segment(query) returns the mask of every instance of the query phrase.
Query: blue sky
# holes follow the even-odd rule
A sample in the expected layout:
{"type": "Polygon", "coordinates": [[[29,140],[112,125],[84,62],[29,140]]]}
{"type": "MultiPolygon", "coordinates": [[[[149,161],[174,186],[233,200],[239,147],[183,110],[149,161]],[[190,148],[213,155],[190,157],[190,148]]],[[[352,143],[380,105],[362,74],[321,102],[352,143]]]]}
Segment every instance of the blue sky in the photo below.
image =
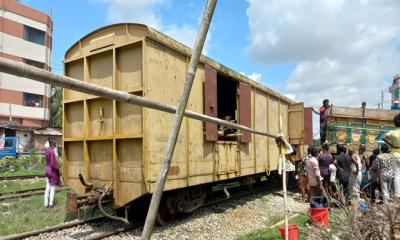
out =
{"type": "MultiPolygon", "coordinates": [[[[211,39],[207,47],[207,52],[208,56],[239,72],[243,72],[249,75],[252,73],[260,73],[262,76],[262,82],[275,89],[280,91],[284,91],[285,81],[295,66],[291,64],[284,64],[276,66],[270,66],[253,62],[248,57],[245,50],[248,42],[249,29],[248,24],[248,19],[246,12],[249,4],[245,1],[235,1],[219,0],[212,23],[211,32],[211,39]]],[[[23,3],[52,15],[54,23],[53,42],[53,71],[62,73],[62,60],[66,49],[86,34],[99,27],[115,22],[107,18],[108,4],[101,1],[84,0],[64,1],[44,0],[40,1],[34,0],[22,0],[23,3]]],[[[165,1],[163,4],[157,5],[155,11],[159,17],[163,21],[163,25],[167,25],[180,24],[184,23],[190,25],[195,31],[197,29],[202,12],[205,5],[205,1],[165,1]]]]}
{"type": "MultiPolygon", "coordinates": [[[[324,98],[329,98],[334,105],[349,106],[359,106],[362,101],[366,101],[368,107],[375,108],[380,98],[380,91],[385,90],[385,100],[391,99],[388,90],[394,75],[400,72],[400,32],[399,17],[400,1],[396,0],[373,1],[369,0],[311,0],[307,1],[285,0],[219,0],[215,12],[205,50],[208,56],[231,68],[254,78],[271,88],[299,101],[304,101],[307,106],[317,107],[324,98]]],[[[118,22],[139,22],[147,24],[187,45],[192,47],[206,0],[82,0],[66,1],[44,0],[21,0],[27,5],[52,14],[54,23],[53,42],[53,68],[55,72],[62,72],[62,59],[66,49],[86,34],[105,25],[118,22]]]]}

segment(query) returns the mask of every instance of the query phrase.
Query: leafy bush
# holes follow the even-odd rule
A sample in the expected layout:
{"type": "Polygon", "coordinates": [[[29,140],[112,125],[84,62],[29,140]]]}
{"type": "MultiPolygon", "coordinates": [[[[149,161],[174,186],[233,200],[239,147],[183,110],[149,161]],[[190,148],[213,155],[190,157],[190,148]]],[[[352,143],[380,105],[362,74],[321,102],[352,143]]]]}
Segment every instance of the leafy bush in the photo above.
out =
{"type": "Polygon", "coordinates": [[[6,157],[0,160],[0,171],[3,172],[13,172],[23,170],[44,169],[45,167],[45,163],[46,161],[44,156],[37,154],[36,150],[32,149],[29,156],[23,156],[17,159],[15,158],[10,157],[6,157]]]}

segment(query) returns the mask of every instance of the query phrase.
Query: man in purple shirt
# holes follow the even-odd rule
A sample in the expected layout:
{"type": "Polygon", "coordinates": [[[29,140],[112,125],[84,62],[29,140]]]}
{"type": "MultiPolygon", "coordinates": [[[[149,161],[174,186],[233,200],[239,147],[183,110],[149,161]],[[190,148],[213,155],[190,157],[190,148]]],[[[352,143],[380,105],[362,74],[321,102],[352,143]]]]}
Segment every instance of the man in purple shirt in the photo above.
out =
{"type": "Polygon", "coordinates": [[[50,141],[49,143],[49,147],[47,148],[45,152],[46,162],[46,167],[45,171],[46,181],[47,182],[45,191],[44,200],[44,204],[46,208],[49,207],[53,207],[54,205],[54,200],[55,188],[59,186],[60,186],[60,174],[58,166],[58,164],[54,150],[56,146],[55,142],[54,141],[50,141]]]}

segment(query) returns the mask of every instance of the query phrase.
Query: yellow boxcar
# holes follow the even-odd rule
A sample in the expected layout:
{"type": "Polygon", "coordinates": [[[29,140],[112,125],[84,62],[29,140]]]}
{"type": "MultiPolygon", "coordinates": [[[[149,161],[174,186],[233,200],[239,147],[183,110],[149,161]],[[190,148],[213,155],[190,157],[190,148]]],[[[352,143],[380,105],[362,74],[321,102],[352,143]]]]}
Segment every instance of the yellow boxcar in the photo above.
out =
{"type": "MultiPolygon", "coordinates": [[[[79,194],[85,194],[85,188],[79,180],[79,173],[94,186],[111,184],[113,189],[113,206],[117,208],[128,204],[139,197],[153,192],[163,157],[172,121],[172,114],[154,110],[65,89],[64,93],[63,176],[65,183],[79,194]]],[[[182,91],[190,56],[191,49],[145,25],[128,23],[106,26],[88,34],[72,46],[65,54],[65,75],[87,82],[130,93],[177,106],[182,91]]],[[[223,118],[229,115],[232,120],[244,125],[275,134],[279,134],[280,116],[282,116],[283,134],[292,144],[302,145],[306,134],[304,130],[304,115],[302,103],[297,103],[278,93],[202,55],[188,103],[188,109],[216,117],[223,118]]],[[[277,170],[278,166],[278,150],[273,139],[246,133],[236,134],[233,139],[222,139],[218,134],[218,126],[187,118],[184,118],[166,184],[165,190],[181,189],[189,187],[277,170]]]]}

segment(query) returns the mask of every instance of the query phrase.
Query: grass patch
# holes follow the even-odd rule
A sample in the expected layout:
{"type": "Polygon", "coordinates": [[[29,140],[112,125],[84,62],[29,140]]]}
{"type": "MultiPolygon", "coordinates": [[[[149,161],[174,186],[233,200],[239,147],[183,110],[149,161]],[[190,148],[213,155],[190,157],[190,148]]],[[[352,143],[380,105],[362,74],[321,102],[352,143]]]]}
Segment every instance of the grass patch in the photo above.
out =
{"type": "Polygon", "coordinates": [[[65,222],[67,214],[66,209],[66,195],[67,191],[63,191],[55,193],[55,200],[56,204],[54,208],[45,208],[44,205],[43,195],[38,195],[27,198],[15,199],[2,202],[0,206],[0,235],[6,235],[30,231],[56,225],[65,222]]]}
{"type": "MultiPolygon", "coordinates": [[[[76,215],[71,213],[67,212],[66,202],[68,190],[63,190],[65,191],[56,192],[55,197],[55,208],[44,208],[44,202],[43,195],[37,195],[26,198],[13,199],[8,201],[0,202],[0,236],[32,231],[56,225],[76,219],[76,215]]],[[[84,219],[91,218],[92,209],[88,209],[87,211],[81,210],[80,219],[84,219]]],[[[94,217],[101,215],[100,210],[96,210],[93,216],[94,217]]],[[[112,213],[112,209],[106,208],[105,209],[108,213],[112,213]]]]}
{"type": "Polygon", "coordinates": [[[0,177],[5,176],[18,176],[35,175],[44,175],[44,169],[32,169],[26,170],[26,169],[24,170],[8,171],[0,173],[0,177]]]}
{"type": "MultiPolygon", "coordinates": [[[[279,226],[273,228],[269,228],[280,221],[284,219],[282,216],[273,216],[269,221],[266,227],[266,228],[256,230],[244,235],[240,236],[235,239],[240,240],[260,240],[277,239],[281,239],[281,236],[279,230],[279,226]]],[[[293,218],[289,220],[289,224],[296,224],[299,229],[299,238],[300,240],[304,239],[304,240],[308,238],[304,232],[304,230],[308,221],[309,223],[309,218],[308,216],[304,214],[305,215],[300,215],[293,218]]]]}
{"type": "Polygon", "coordinates": [[[42,188],[46,187],[46,181],[43,179],[37,179],[33,180],[29,180],[27,181],[25,180],[17,181],[13,181],[1,182],[0,185],[0,193],[29,189],[42,188]]]}

